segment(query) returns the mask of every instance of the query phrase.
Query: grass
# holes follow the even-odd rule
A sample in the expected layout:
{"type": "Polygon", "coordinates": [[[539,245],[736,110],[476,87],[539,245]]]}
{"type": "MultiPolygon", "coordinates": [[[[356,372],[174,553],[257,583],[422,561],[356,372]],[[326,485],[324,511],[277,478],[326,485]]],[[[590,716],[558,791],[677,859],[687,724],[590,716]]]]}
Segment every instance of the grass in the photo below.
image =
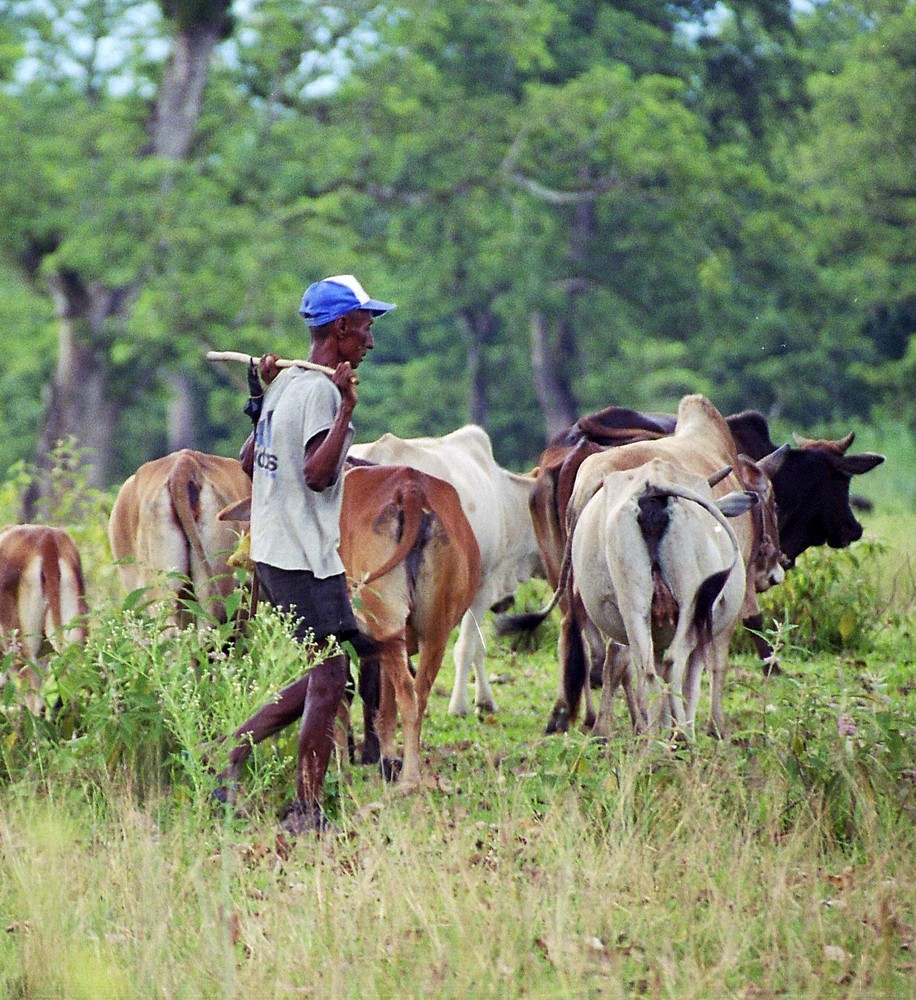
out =
{"type": "Polygon", "coordinates": [[[692,753],[633,739],[620,700],[614,739],[602,746],[576,728],[563,737],[542,735],[556,689],[556,622],[548,622],[536,648],[525,652],[490,636],[488,666],[500,706],[496,715],[456,719],[446,714],[453,673],[449,653],[434,690],[422,737],[429,788],[409,798],[384,785],[375,770],[334,763],[327,780],[328,809],[343,831],[338,838],[285,840],[276,819],[293,790],[293,733],[259,747],[246,774],[243,818],[215,811],[203,743],[227,732],[303,665],[282,619],[260,614],[251,638],[223,652],[219,632],[166,638],[97,571],[89,641],[52,664],[47,691],[61,702],[53,720],[36,720],[15,710],[12,686],[3,689],[0,745],[0,996],[30,998],[183,997],[911,997],[916,983],[916,754],[916,705],[912,567],[916,517],[877,514],[866,523],[869,536],[848,552],[806,555],[772,611],[789,623],[777,635],[786,676],[765,680],[750,653],[736,652],[727,687],[726,712],[733,738],[719,743],[701,735],[692,753]]]}

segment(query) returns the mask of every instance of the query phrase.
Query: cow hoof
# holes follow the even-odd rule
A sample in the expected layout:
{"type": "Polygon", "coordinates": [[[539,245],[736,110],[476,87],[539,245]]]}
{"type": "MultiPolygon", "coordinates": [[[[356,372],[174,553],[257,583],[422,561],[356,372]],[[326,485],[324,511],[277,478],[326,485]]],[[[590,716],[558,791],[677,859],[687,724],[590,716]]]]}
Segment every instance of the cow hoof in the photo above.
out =
{"type": "Polygon", "coordinates": [[[776,660],[764,660],[761,665],[763,673],[765,677],[782,676],[787,676],[776,660]]]}
{"type": "Polygon", "coordinates": [[[556,706],[553,711],[545,730],[545,735],[550,735],[556,733],[567,733],[569,724],[569,709],[565,706],[556,706]]]}
{"type": "Polygon", "coordinates": [[[226,806],[235,807],[237,800],[239,788],[239,783],[233,779],[220,776],[217,780],[217,785],[211,793],[211,799],[215,804],[226,806]]]}
{"type": "Polygon", "coordinates": [[[401,773],[403,762],[401,758],[382,757],[380,761],[380,769],[382,776],[386,782],[392,783],[397,781],[401,773]]]}
{"type": "Polygon", "coordinates": [[[370,765],[379,763],[381,756],[380,747],[377,740],[373,741],[365,741],[362,748],[360,756],[360,763],[363,765],[370,765]]]}
{"type": "Polygon", "coordinates": [[[463,718],[467,716],[469,712],[469,705],[465,702],[459,701],[455,701],[450,703],[448,710],[449,714],[456,717],[463,718]]]}
{"type": "Polygon", "coordinates": [[[339,832],[339,828],[329,820],[318,803],[307,804],[297,800],[287,811],[280,822],[280,829],[286,836],[300,836],[306,833],[325,834],[335,834],[339,832]]]}
{"type": "Polygon", "coordinates": [[[490,700],[483,702],[477,703],[475,707],[476,713],[478,717],[485,717],[496,713],[497,709],[494,701],[490,700]]]}

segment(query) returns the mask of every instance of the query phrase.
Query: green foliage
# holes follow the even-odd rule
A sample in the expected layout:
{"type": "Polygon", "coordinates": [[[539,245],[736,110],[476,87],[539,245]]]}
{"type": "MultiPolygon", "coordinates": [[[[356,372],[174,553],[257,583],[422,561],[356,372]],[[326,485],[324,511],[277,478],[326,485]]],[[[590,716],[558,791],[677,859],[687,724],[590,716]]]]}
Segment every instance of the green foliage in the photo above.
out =
{"type": "Polygon", "coordinates": [[[877,560],[887,549],[878,538],[866,537],[845,549],[833,550],[822,548],[810,549],[800,556],[794,568],[788,571],[782,584],[759,596],[762,609],[785,628],[791,628],[791,645],[812,654],[819,653],[864,652],[871,648],[876,636],[888,624],[879,599],[878,582],[874,570],[877,560]]]}
{"type": "MultiPolygon", "coordinates": [[[[21,780],[40,761],[44,768],[58,768],[73,781],[101,787],[115,774],[128,774],[139,795],[169,786],[178,797],[204,803],[214,787],[214,771],[226,765],[229,748],[220,742],[245,719],[316,662],[314,648],[292,639],[292,621],[266,607],[250,622],[243,638],[235,634],[235,624],[206,623],[202,608],[191,606],[204,627],[193,625],[177,633],[165,628],[162,617],[145,614],[145,595],[140,591],[128,595],[121,608],[101,617],[94,616],[85,647],[72,647],[51,662],[42,693],[51,709],[48,717],[35,718],[23,709],[15,710],[17,687],[10,681],[2,689],[5,711],[0,723],[3,769],[8,780],[21,780]]],[[[256,750],[246,785],[254,796],[289,779],[289,747],[256,750]]],[[[233,616],[245,597],[237,590],[227,603],[227,612],[233,616]]]]}
{"type": "Polygon", "coordinates": [[[913,201],[906,182],[912,102],[911,5],[897,2],[821,3],[809,7],[757,0],[593,3],[574,0],[439,5],[409,0],[394,11],[358,1],[331,8],[272,0],[227,11],[226,3],[97,1],[1,2],[0,69],[11,82],[0,96],[0,131],[11,150],[0,183],[0,307],[12,316],[10,366],[0,383],[13,432],[4,446],[11,460],[26,457],[41,426],[41,388],[52,372],[60,279],[124,296],[124,308],[103,325],[79,324],[121,413],[113,481],[174,443],[167,423],[176,374],[194,402],[193,440],[201,449],[234,454],[246,429],[238,414],[244,378],[200,363],[207,348],[304,354],[306,333],[295,311],[304,285],[326,273],[353,272],[400,308],[381,324],[357,423],[360,434],[446,432],[473,416],[494,432],[499,460],[516,468],[532,465],[544,440],[531,374],[530,315],[541,313],[561,350],[556,365],[582,411],[611,404],[668,409],[685,391],[706,391],[724,411],[751,406],[791,420],[797,429],[839,416],[867,418],[874,404],[908,407],[913,326],[912,263],[905,247],[913,201]],[[233,33],[211,56],[194,142],[184,162],[162,162],[149,155],[149,131],[172,34],[213,19],[233,33]]]}

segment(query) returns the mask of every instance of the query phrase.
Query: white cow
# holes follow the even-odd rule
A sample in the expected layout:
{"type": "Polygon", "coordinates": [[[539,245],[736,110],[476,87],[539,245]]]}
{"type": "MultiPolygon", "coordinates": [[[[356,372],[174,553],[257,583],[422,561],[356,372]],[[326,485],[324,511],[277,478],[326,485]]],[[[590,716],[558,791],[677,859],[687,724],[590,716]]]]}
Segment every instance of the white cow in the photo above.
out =
{"type": "Polygon", "coordinates": [[[461,717],[469,712],[468,681],[472,667],[476,678],[476,706],[483,711],[495,711],[495,701],[484,667],[485,645],[480,625],[488,609],[514,594],[519,583],[528,580],[540,567],[540,557],[529,510],[529,498],[536,482],[534,476],[509,472],[496,463],[488,434],[477,425],[468,425],[444,436],[404,439],[388,433],[374,442],[351,446],[350,456],[373,463],[409,466],[449,482],[456,489],[479,546],[482,566],[481,582],[471,606],[462,619],[454,652],[455,678],[449,711],[461,717]]]}
{"type": "Polygon", "coordinates": [[[635,699],[626,668],[607,678],[601,700],[611,697],[617,681],[622,681],[635,728],[656,731],[673,717],[677,732],[692,738],[701,676],[704,665],[714,674],[720,659],[727,656],[729,640],[741,616],[747,574],[738,539],[725,517],[742,515],[758,501],[754,493],[738,492],[714,501],[708,480],[668,461],[656,458],[641,467],[608,473],[590,499],[574,496],[571,502],[582,510],[574,529],[571,551],[574,595],[607,642],[626,644],[636,683],[635,699]]]}

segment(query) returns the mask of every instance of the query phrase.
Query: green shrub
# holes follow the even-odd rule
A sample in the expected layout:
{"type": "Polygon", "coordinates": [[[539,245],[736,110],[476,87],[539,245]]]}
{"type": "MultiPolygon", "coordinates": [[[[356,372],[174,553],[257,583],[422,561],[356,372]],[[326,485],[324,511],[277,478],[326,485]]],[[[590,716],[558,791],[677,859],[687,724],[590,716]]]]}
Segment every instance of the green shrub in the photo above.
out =
{"type": "MultiPolygon", "coordinates": [[[[17,706],[18,694],[12,681],[2,689],[5,712],[0,719],[0,763],[5,776],[15,779],[38,767],[94,784],[105,784],[114,773],[128,773],[140,795],[165,786],[184,787],[184,795],[198,800],[212,789],[212,771],[224,766],[229,747],[220,742],[248,716],[317,661],[314,647],[293,640],[291,619],[263,605],[240,638],[232,622],[201,628],[191,626],[172,635],[161,617],[148,617],[141,606],[143,591],[128,596],[119,612],[92,619],[85,647],[73,646],[51,662],[42,691],[50,711],[39,719],[17,706]]],[[[255,756],[249,787],[254,795],[272,785],[277,771],[288,766],[288,758],[273,745],[255,756]]],[[[230,616],[245,598],[237,589],[228,600],[230,616]]]]}
{"type": "MultiPolygon", "coordinates": [[[[873,537],[867,536],[847,548],[838,551],[822,547],[807,550],[787,573],[784,582],[761,595],[759,601],[765,622],[774,622],[791,633],[792,647],[809,652],[858,652],[867,650],[887,620],[889,609],[882,606],[877,577],[874,570],[878,557],[886,551],[886,545],[873,537]]],[[[748,652],[752,646],[745,637],[738,648],[748,652]]]]}

